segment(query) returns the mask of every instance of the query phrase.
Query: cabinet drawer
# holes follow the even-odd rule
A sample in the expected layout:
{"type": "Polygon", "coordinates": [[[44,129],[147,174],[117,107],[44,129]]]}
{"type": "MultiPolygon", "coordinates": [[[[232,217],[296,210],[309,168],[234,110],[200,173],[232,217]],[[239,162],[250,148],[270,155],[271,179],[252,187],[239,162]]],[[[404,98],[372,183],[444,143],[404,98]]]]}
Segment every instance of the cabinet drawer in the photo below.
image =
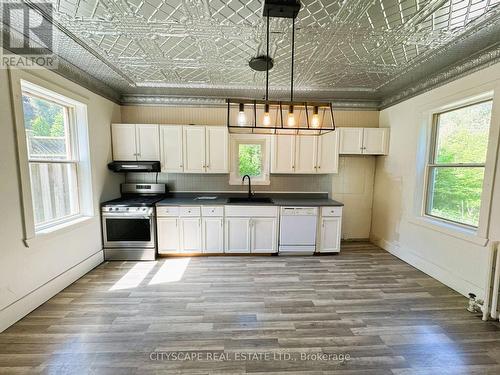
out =
{"type": "Polygon", "coordinates": [[[179,215],[182,217],[197,216],[201,216],[201,210],[199,206],[184,206],[186,207],[181,206],[180,209],[179,215]]]}
{"type": "Polygon", "coordinates": [[[342,216],[342,207],[322,207],[321,210],[321,216],[326,217],[330,216],[337,217],[342,216]]]}
{"type": "Polygon", "coordinates": [[[213,216],[216,217],[222,217],[223,215],[224,209],[223,211],[223,206],[203,206],[202,209],[202,216],[207,217],[213,216]]]}
{"type": "Polygon", "coordinates": [[[161,206],[156,208],[158,218],[159,217],[175,217],[179,216],[179,207],[177,206],[161,206]]]}
{"type": "Polygon", "coordinates": [[[278,207],[274,206],[254,206],[240,205],[234,206],[228,205],[230,206],[225,206],[225,216],[228,217],[278,217],[278,207]]]}

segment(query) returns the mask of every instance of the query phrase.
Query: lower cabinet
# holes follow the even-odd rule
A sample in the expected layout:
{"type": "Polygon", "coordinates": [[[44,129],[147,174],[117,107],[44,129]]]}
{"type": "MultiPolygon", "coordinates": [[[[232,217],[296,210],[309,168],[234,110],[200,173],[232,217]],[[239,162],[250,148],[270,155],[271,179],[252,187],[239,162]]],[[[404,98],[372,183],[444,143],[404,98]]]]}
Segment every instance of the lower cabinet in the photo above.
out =
{"type": "Polygon", "coordinates": [[[192,217],[188,218],[180,218],[180,231],[179,252],[184,253],[192,253],[201,252],[201,218],[197,217],[193,218],[192,217]]]}
{"type": "Polygon", "coordinates": [[[340,252],[341,235],[342,207],[323,207],[321,210],[319,233],[319,252],[340,252]]]}
{"type": "Polygon", "coordinates": [[[178,218],[170,218],[158,217],[157,220],[158,246],[158,253],[177,253],[179,250],[179,231],[178,218]]]}
{"type": "Polygon", "coordinates": [[[225,253],[277,253],[278,210],[277,207],[271,206],[260,207],[252,206],[226,206],[225,231],[225,253]]]}
{"type": "Polygon", "coordinates": [[[224,253],[224,238],[223,217],[213,217],[205,218],[205,216],[202,220],[202,227],[203,249],[203,253],[224,253]]]}
{"type": "Polygon", "coordinates": [[[275,253],[277,250],[277,218],[254,218],[250,220],[250,230],[251,236],[250,253],[275,253]]]}
{"type": "Polygon", "coordinates": [[[226,243],[225,252],[227,253],[250,253],[251,249],[250,240],[250,218],[225,218],[225,225],[226,243]]]}

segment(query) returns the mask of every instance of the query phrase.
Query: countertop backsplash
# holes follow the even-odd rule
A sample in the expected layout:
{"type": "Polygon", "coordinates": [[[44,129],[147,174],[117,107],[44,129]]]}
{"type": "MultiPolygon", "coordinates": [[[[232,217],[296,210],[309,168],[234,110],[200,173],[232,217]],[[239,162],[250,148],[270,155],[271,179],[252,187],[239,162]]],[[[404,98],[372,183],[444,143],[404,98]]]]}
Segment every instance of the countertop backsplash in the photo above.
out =
{"type": "MultiPolygon", "coordinates": [[[[223,192],[228,191],[246,191],[248,188],[246,183],[241,185],[229,185],[229,174],[190,174],[158,173],[158,182],[167,184],[170,191],[194,192],[205,191],[223,192]]],[[[276,175],[272,174],[270,181],[270,185],[252,185],[252,190],[257,191],[290,192],[330,192],[332,185],[332,179],[331,175],[276,175]]],[[[127,176],[127,182],[156,182],[156,173],[129,173],[127,176]]]]}

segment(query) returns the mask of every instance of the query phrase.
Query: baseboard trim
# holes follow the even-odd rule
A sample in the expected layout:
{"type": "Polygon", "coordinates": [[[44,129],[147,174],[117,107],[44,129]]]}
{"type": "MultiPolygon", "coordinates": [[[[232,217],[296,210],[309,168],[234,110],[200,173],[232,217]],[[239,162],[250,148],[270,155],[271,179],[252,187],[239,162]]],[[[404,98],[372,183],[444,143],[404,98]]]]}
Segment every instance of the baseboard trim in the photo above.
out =
{"type": "Polygon", "coordinates": [[[101,250],[94,254],[57,276],[6,307],[0,311],[0,333],[34,310],[68,286],[93,269],[99,265],[104,261],[103,251],[101,250]]]}
{"type": "Polygon", "coordinates": [[[468,297],[468,293],[472,292],[479,296],[484,295],[484,289],[475,285],[446,269],[419,256],[409,248],[402,248],[399,243],[394,242],[390,242],[384,239],[372,236],[371,238],[371,242],[407,263],[442,283],[466,297],[468,297]]]}

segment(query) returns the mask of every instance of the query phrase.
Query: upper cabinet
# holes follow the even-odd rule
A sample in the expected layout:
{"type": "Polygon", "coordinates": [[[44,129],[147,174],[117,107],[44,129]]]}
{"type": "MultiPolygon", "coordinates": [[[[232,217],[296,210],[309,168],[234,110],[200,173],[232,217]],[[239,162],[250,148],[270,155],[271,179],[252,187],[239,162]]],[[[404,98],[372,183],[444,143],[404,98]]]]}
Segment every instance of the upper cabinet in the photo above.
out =
{"type": "Polygon", "coordinates": [[[339,128],[340,134],[340,146],[339,148],[340,154],[354,154],[377,155],[385,155],[388,153],[389,139],[389,128],[339,128]]]}
{"type": "Polygon", "coordinates": [[[272,156],[271,173],[290,174],[288,173],[307,174],[323,173],[321,174],[337,173],[338,169],[338,133],[335,131],[319,136],[295,135],[277,135],[272,138],[272,156]]]}
{"type": "Polygon", "coordinates": [[[120,161],[155,161],[160,159],[159,134],[158,125],[150,124],[112,124],[112,136],[113,160],[120,161]]]}
{"type": "Polygon", "coordinates": [[[184,163],[184,173],[201,173],[205,172],[206,165],[205,140],[205,126],[185,126],[183,129],[184,163]]]}
{"type": "Polygon", "coordinates": [[[160,125],[160,134],[161,156],[162,171],[168,173],[229,173],[228,160],[228,133],[226,127],[218,126],[190,126],[160,125]]]}
{"type": "Polygon", "coordinates": [[[181,173],[184,171],[183,160],[183,127],[174,125],[162,125],[160,128],[160,141],[161,155],[160,159],[161,163],[161,171],[168,173],[181,173]]]}

